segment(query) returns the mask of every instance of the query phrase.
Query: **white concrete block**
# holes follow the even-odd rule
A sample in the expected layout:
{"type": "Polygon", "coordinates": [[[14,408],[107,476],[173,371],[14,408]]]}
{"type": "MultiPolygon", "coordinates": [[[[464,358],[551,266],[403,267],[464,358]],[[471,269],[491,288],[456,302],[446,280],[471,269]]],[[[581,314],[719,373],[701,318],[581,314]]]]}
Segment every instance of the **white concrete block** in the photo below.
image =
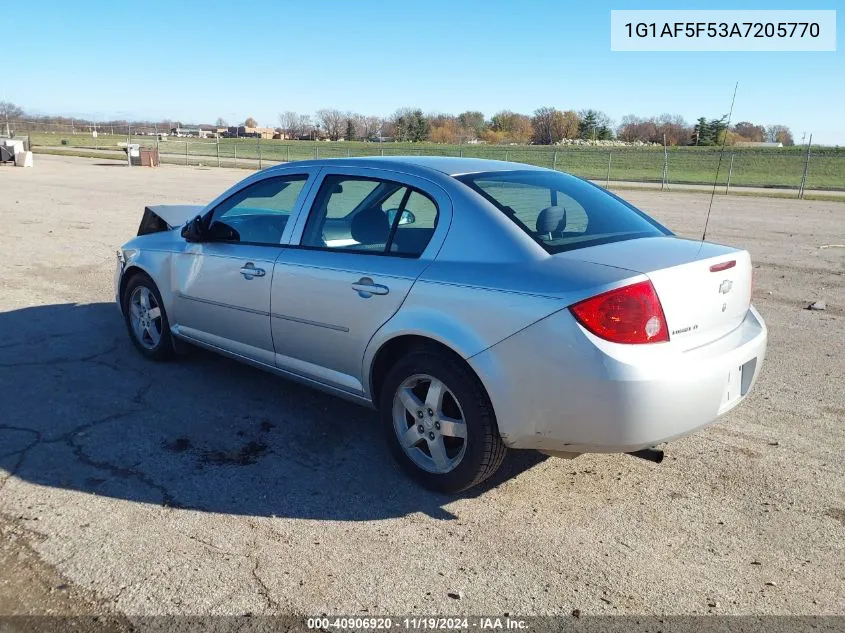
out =
{"type": "Polygon", "coordinates": [[[15,165],[19,167],[33,167],[33,154],[30,150],[25,152],[19,152],[15,154],[15,165]]]}

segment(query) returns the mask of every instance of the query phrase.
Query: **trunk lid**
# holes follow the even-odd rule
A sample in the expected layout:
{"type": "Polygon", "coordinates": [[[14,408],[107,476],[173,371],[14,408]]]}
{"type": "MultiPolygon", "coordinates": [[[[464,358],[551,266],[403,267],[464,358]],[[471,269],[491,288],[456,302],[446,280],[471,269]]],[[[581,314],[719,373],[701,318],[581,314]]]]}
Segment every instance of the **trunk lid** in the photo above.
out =
{"type": "Polygon", "coordinates": [[[556,255],[556,257],[602,264],[645,274],[651,281],[659,297],[669,329],[670,344],[685,350],[700,346],[723,336],[739,326],[745,318],[750,305],[752,269],[749,252],[720,245],[671,237],[656,237],[630,240],[570,251],[556,255]]]}

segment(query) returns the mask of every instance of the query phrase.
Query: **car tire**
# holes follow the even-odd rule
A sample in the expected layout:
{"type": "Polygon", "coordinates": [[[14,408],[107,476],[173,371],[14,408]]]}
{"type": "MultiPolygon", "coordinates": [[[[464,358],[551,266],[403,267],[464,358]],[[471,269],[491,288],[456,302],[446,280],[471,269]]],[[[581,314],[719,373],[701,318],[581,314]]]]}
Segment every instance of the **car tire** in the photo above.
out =
{"type": "Polygon", "coordinates": [[[150,277],[144,273],[137,273],[127,282],[122,299],[122,309],[126,326],[132,343],[141,354],[150,360],[159,361],[168,360],[174,356],[174,346],[167,317],[159,291],[150,277]],[[137,307],[143,309],[143,301],[147,302],[147,311],[152,310],[154,315],[137,315],[137,307]],[[153,311],[158,308],[158,312],[153,311]]]}
{"type": "Polygon", "coordinates": [[[500,466],[507,450],[499,434],[493,409],[483,385],[461,358],[435,348],[417,348],[402,356],[387,373],[381,386],[379,407],[383,433],[394,458],[411,477],[427,488],[440,492],[457,493],[479,484],[492,475],[500,466]],[[437,397],[429,398],[438,383],[443,403],[437,411],[428,407],[437,397]],[[463,422],[463,429],[455,422],[459,420],[463,422]],[[444,451],[438,447],[442,438],[444,451]],[[420,402],[424,406],[420,416],[420,402]],[[463,433],[465,438],[453,436],[463,433]],[[418,437],[418,443],[409,446],[418,437]]]}

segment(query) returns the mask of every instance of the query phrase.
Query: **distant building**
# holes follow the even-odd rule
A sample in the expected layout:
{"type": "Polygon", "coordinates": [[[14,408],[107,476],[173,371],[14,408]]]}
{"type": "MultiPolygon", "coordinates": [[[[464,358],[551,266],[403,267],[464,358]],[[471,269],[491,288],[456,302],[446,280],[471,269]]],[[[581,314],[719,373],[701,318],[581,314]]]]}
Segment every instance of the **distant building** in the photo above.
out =
{"type": "Polygon", "coordinates": [[[200,128],[196,127],[187,128],[185,127],[176,127],[171,129],[171,135],[178,137],[201,137],[201,132],[200,128]]]}
{"type": "Polygon", "coordinates": [[[226,136],[229,137],[254,138],[273,139],[275,134],[277,134],[275,128],[254,127],[238,126],[236,127],[232,126],[227,129],[226,136]]]}
{"type": "Polygon", "coordinates": [[[735,143],[735,147],[763,148],[780,148],[784,145],[780,142],[762,142],[744,141],[735,143]]]}

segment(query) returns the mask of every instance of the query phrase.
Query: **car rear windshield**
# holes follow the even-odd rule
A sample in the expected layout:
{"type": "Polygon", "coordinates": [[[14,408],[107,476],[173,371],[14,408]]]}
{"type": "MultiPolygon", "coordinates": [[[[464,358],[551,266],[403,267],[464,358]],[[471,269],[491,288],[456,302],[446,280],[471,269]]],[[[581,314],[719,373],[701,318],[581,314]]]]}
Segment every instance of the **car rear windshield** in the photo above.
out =
{"type": "Polygon", "coordinates": [[[632,206],[606,191],[588,182],[566,174],[547,171],[514,171],[463,175],[456,178],[486,198],[551,254],[610,242],[667,235],[672,233],[632,206]]]}

